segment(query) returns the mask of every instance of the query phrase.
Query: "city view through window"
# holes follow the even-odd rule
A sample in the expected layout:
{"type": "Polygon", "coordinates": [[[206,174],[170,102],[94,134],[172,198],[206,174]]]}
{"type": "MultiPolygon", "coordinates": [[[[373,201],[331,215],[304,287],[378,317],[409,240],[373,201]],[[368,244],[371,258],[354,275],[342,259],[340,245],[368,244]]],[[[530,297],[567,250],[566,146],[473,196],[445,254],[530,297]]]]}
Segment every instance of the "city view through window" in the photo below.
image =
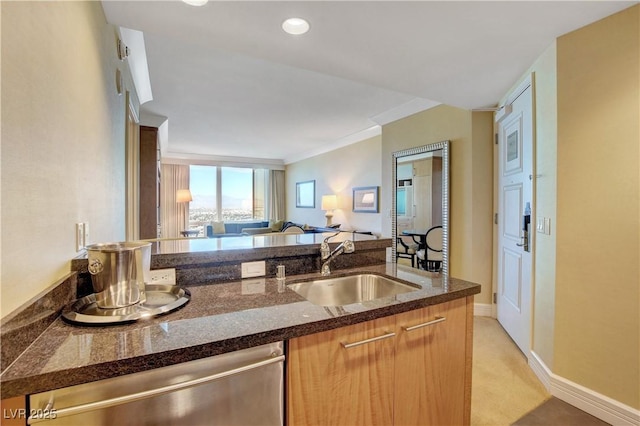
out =
{"type": "Polygon", "coordinates": [[[264,182],[266,174],[264,170],[255,170],[251,168],[223,167],[190,165],[190,188],[193,198],[189,206],[189,230],[198,230],[201,236],[206,235],[205,226],[213,222],[237,222],[257,220],[263,220],[265,216],[264,209],[264,182]]]}

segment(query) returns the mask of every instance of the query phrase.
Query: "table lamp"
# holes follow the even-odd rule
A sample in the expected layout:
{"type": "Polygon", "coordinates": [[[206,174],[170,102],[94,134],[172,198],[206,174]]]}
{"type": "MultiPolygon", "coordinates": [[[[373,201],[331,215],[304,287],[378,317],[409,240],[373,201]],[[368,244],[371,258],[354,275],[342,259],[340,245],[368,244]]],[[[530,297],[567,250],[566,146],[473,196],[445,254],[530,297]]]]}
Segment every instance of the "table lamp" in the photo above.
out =
{"type": "Polygon", "coordinates": [[[321,202],[321,209],[326,211],[325,218],[326,216],[326,226],[328,227],[332,225],[333,210],[337,208],[337,195],[323,195],[321,202]]]}

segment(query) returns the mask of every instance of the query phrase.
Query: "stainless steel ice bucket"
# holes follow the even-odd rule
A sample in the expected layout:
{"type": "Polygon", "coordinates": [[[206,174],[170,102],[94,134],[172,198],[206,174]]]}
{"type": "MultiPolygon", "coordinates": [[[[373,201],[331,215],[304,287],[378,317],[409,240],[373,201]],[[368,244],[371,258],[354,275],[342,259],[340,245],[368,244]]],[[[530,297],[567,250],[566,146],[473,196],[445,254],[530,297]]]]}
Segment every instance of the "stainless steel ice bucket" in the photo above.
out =
{"type": "Polygon", "coordinates": [[[113,243],[94,244],[87,247],[88,259],[88,268],[91,275],[97,306],[101,308],[109,309],[120,308],[145,301],[144,293],[145,279],[148,275],[150,266],[151,243],[139,242],[119,242],[113,243]]]}

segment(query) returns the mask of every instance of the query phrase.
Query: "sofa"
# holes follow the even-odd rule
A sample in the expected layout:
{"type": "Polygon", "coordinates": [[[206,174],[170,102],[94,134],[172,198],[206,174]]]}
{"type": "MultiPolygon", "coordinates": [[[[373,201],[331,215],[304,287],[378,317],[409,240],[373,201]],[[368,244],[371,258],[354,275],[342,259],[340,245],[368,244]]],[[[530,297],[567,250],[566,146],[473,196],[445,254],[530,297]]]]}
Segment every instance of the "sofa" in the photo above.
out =
{"type": "Polygon", "coordinates": [[[205,233],[208,238],[214,238],[249,235],[246,231],[253,229],[263,229],[270,230],[268,221],[257,221],[253,222],[213,222],[205,226],[205,233]]]}
{"type": "Polygon", "coordinates": [[[313,232],[315,228],[287,221],[259,221],[257,222],[232,222],[228,223],[220,222],[213,222],[205,227],[207,237],[212,238],[253,235],[259,235],[277,233],[296,233],[313,232]]]}
{"type": "Polygon", "coordinates": [[[270,221],[268,227],[254,228],[247,229],[243,229],[243,232],[248,235],[261,235],[268,234],[291,233],[303,233],[308,232],[309,227],[306,225],[298,224],[293,222],[287,221],[270,221]]]}
{"type": "Polygon", "coordinates": [[[334,232],[339,231],[340,224],[333,225],[329,227],[316,227],[305,224],[298,224],[293,222],[281,221],[273,222],[273,220],[268,228],[263,228],[245,229],[244,232],[250,235],[270,234],[277,233],[313,233],[334,232]]]}

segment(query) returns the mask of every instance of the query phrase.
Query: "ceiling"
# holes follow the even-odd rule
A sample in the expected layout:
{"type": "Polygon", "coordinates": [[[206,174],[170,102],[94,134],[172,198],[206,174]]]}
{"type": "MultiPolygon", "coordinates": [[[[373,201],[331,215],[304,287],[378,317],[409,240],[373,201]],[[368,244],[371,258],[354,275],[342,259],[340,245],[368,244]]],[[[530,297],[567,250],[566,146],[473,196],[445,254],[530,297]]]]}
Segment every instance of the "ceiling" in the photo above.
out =
{"type": "Polygon", "coordinates": [[[164,157],[260,162],[289,163],[379,134],[380,125],[442,103],[466,109],[494,107],[556,37],[638,3],[634,1],[486,1],[211,1],[203,7],[192,7],[180,1],[102,1],[108,23],[143,32],[153,99],[141,105],[141,117],[168,117],[168,137],[164,157]],[[290,16],[308,19],[311,29],[306,35],[292,36],[282,32],[281,23],[290,16]]]}

